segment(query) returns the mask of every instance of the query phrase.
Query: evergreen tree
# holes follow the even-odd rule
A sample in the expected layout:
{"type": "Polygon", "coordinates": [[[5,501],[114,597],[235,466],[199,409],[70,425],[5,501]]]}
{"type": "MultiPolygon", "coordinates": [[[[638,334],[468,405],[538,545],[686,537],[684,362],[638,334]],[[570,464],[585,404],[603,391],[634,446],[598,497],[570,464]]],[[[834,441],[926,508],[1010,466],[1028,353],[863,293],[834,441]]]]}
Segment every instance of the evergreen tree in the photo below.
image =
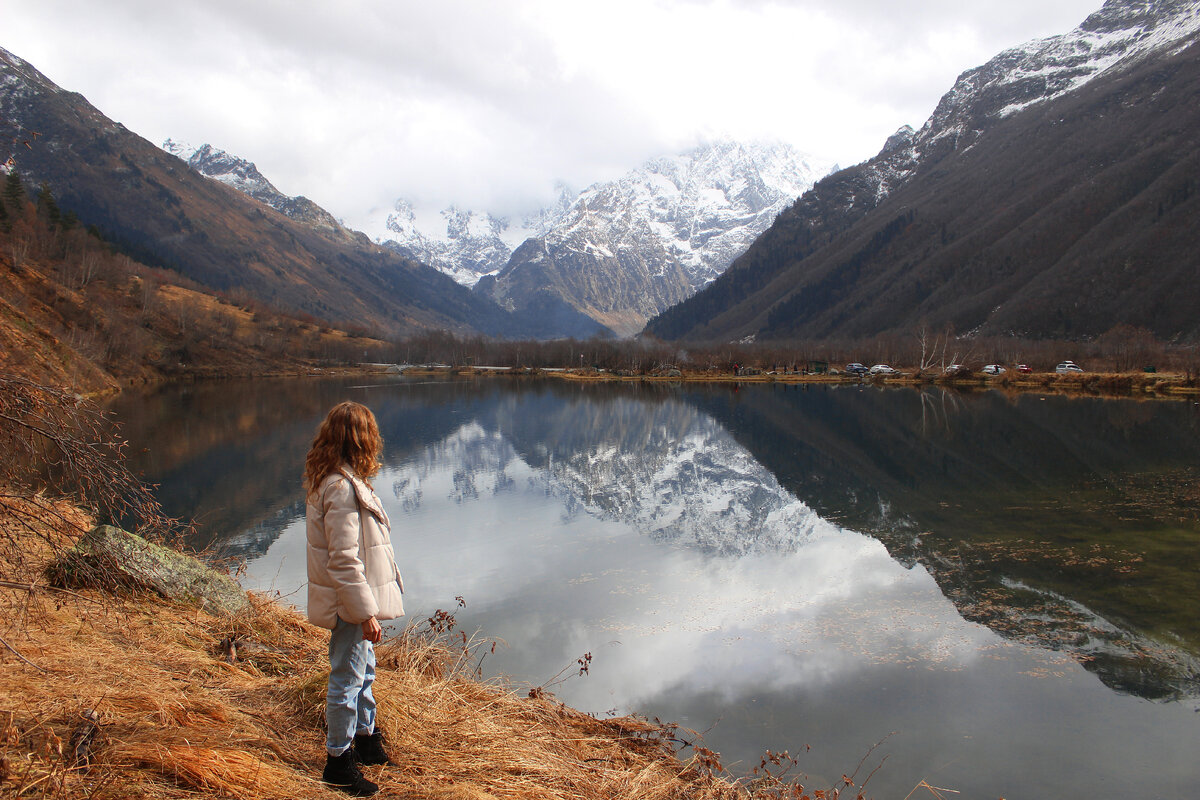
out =
{"type": "Polygon", "coordinates": [[[24,186],[18,172],[14,168],[8,172],[5,183],[2,196],[3,203],[13,211],[19,211],[21,205],[24,201],[26,196],[24,186]]]}
{"type": "Polygon", "coordinates": [[[44,216],[48,221],[52,227],[58,226],[61,220],[62,215],[49,187],[44,183],[40,186],[37,203],[39,215],[44,216]]]}

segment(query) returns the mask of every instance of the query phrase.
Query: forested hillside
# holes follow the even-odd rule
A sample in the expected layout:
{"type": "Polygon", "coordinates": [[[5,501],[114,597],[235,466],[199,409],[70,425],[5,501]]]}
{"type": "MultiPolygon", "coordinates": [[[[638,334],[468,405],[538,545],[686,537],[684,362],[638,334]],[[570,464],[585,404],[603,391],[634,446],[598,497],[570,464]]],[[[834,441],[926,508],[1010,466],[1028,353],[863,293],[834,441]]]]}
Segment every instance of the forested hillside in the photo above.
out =
{"type": "Polygon", "coordinates": [[[246,297],[213,294],[176,272],[143,265],[102,240],[96,229],[85,229],[72,213],[62,211],[49,189],[35,190],[23,185],[17,172],[8,173],[0,199],[0,371],[80,392],[108,392],[122,385],[179,376],[222,377],[304,371],[361,360],[380,351],[383,341],[330,328],[314,318],[286,314],[246,297]]]}

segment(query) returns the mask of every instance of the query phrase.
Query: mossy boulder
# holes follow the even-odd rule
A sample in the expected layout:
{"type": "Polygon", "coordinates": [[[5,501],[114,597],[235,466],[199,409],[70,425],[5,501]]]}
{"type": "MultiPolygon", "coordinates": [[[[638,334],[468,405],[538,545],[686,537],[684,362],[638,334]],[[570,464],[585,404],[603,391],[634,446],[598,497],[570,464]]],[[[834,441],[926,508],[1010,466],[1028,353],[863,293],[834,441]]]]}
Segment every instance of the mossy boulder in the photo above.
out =
{"type": "Polygon", "coordinates": [[[113,591],[152,591],[167,599],[198,604],[213,613],[236,613],[248,605],[246,594],[236,581],[193,557],[154,543],[110,525],[100,525],[90,531],[69,551],[48,568],[48,578],[59,586],[97,588],[113,591]]]}

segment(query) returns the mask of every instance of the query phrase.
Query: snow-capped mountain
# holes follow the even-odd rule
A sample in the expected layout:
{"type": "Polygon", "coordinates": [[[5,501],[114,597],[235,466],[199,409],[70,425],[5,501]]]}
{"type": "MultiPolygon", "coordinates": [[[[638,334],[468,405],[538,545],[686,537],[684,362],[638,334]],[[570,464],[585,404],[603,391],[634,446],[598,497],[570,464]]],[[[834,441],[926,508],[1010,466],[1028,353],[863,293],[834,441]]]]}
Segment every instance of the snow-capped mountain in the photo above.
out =
{"type": "MultiPolygon", "coordinates": [[[[433,266],[472,287],[482,275],[499,272],[526,239],[549,236],[560,241],[585,228],[591,234],[602,228],[638,229],[639,235],[648,235],[685,269],[693,290],[712,280],[770,224],[774,216],[831,169],[833,163],[802,154],[786,144],[746,144],[721,140],[678,155],[652,159],[617,181],[597,183],[578,193],[561,183],[556,202],[519,220],[451,206],[432,219],[420,219],[411,201],[399,199],[382,224],[369,226],[368,233],[383,245],[433,266]]],[[[615,242],[612,233],[600,234],[615,242]]]]}
{"type": "Polygon", "coordinates": [[[1020,111],[1076,91],[1101,76],[1129,68],[1159,51],[1178,52],[1193,42],[1200,29],[1200,5],[1194,0],[1110,0],[1070,33],[1032,41],[1002,52],[983,65],[962,73],[918,132],[905,126],[886,142],[872,175],[876,189],[871,200],[875,204],[909,176],[919,164],[941,156],[943,151],[962,151],[972,147],[991,125],[1020,111]]]}
{"type": "Polygon", "coordinates": [[[556,304],[568,307],[622,335],[636,334],[650,317],[684,299],[720,274],[784,209],[831,166],[783,144],[757,145],[723,141],[701,146],[679,156],[654,159],[619,180],[596,184],[583,191],[544,234],[521,245],[501,272],[477,284],[477,289],[512,311],[523,312],[556,304]]]}
{"type": "Polygon", "coordinates": [[[379,240],[382,245],[440,270],[465,286],[474,286],[482,275],[499,271],[507,262],[514,247],[513,238],[517,244],[533,232],[523,226],[514,228],[507,220],[484,212],[465,210],[452,206],[442,211],[439,216],[445,230],[434,233],[420,227],[412,203],[399,199],[386,220],[387,237],[379,240]]]}
{"type": "Polygon", "coordinates": [[[188,163],[190,167],[201,174],[225,184],[273,208],[286,216],[327,232],[350,238],[363,239],[362,235],[347,230],[327,211],[303,196],[289,197],[278,190],[258,169],[254,163],[207,144],[196,147],[168,138],[161,145],[162,149],[188,163]]]}
{"type": "Polygon", "coordinates": [[[873,336],[885,331],[910,331],[920,324],[946,325],[963,332],[1060,338],[1101,335],[1118,323],[1147,328],[1166,340],[1195,337],[1195,199],[1197,103],[1200,0],[1110,0],[1073,31],[1013,48],[960,75],[919,131],[904,125],[874,158],[821,179],[784,213],[731,268],[697,295],[651,320],[647,332],[666,339],[770,339],[873,336]]]}
{"type": "Polygon", "coordinates": [[[381,245],[434,267],[466,286],[474,286],[481,276],[497,272],[505,266],[513,251],[525,240],[545,233],[570,205],[577,193],[560,183],[556,202],[516,220],[506,216],[496,216],[486,211],[465,209],[452,205],[433,215],[420,215],[413,202],[404,198],[398,199],[383,218],[368,222],[367,233],[381,245]]]}
{"type": "Polygon", "coordinates": [[[722,140],[693,150],[679,156],[655,159],[616,182],[594,186],[583,192],[556,228],[569,228],[587,217],[608,215],[619,225],[621,219],[646,219],[649,228],[687,273],[694,290],[713,280],[773,221],[775,216],[831,169],[833,163],[805,155],[786,144],[748,144],[722,140]]]}

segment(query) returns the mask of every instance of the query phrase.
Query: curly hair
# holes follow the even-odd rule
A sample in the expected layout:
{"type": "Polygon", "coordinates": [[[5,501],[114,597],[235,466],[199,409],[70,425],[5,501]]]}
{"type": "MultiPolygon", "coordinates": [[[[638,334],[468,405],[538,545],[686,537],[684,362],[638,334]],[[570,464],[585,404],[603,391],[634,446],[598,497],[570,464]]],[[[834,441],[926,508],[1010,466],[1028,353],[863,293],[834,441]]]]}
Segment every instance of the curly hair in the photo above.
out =
{"type": "Polygon", "coordinates": [[[382,466],[379,460],[383,449],[383,442],[375,417],[366,406],[350,401],[344,401],[333,407],[319,427],[306,457],[303,481],[306,496],[313,494],[326,477],[344,465],[349,466],[357,476],[365,480],[377,473],[382,466]]]}

